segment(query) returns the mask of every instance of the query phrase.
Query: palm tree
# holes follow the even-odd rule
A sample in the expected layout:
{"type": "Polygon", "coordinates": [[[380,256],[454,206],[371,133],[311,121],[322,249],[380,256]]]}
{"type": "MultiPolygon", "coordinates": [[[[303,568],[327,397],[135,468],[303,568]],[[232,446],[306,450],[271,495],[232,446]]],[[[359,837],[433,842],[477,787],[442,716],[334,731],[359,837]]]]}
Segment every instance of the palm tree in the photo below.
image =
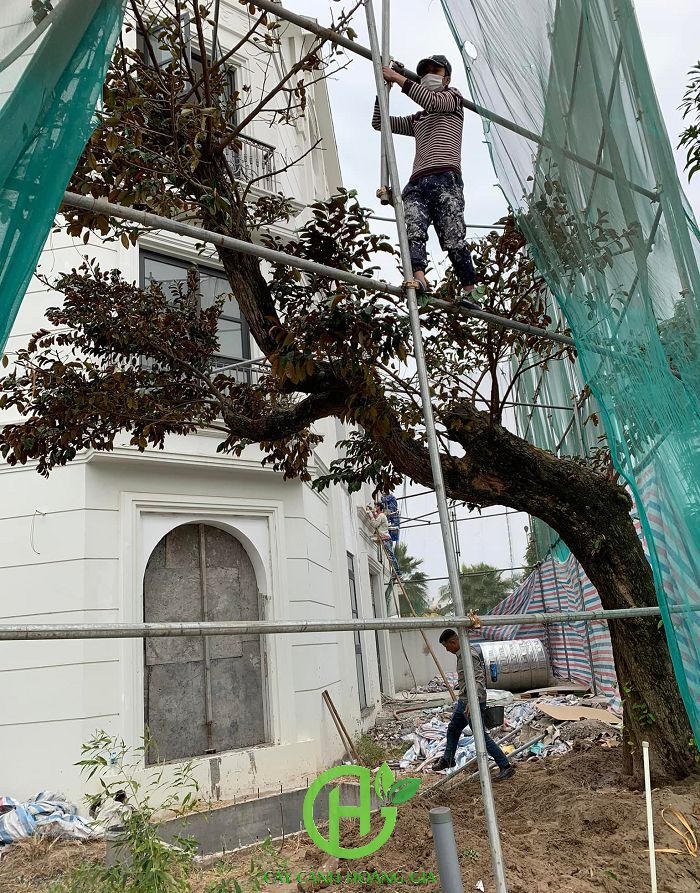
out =
{"type": "MultiPolygon", "coordinates": [[[[420,570],[423,560],[409,555],[404,541],[395,545],[395,556],[399,567],[401,571],[402,581],[414,610],[417,615],[425,615],[430,609],[427,583],[428,579],[426,574],[420,570]]],[[[412,612],[406,599],[400,587],[395,582],[394,591],[399,601],[400,616],[412,616],[412,612]]],[[[394,608],[393,597],[390,590],[387,590],[387,607],[390,611],[394,608]]]]}
{"type": "MultiPolygon", "coordinates": [[[[465,608],[468,612],[473,610],[479,613],[486,613],[511,593],[513,586],[512,581],[501,579],[501,571],[485,563],[480,563],[471,566],[461,565],[461,587],[465,608]]],[[[450,615],[454,614],[449,585],[440,586],[438,595],[437,612],[443,615],[450,615]]]]}
{"type": "Polygon", "coordinates": [[[521,582],[524,582],[532,572],[534,567],[538,563],[539,557],[539,550],[533,523],[533,527],[527,531],[527,543],[524,561],[525,566],[522,571],[521,582]]]}

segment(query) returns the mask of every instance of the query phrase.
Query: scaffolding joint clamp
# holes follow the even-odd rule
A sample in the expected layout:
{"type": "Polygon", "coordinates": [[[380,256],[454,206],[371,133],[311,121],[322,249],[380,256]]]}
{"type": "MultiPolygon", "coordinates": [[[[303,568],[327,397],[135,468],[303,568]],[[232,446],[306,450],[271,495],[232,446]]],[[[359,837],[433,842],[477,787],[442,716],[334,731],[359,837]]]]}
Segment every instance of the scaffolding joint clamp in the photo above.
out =
{"type": "Polygon", "coordinates": [[[471,622],[471,629],[481,629],[481,621],[476,611],[469,611],[469,618],[471,622]]]}
{"type": "Polygon", "coordinates": [[[413,278],[412,279],[408,279],[403,282],[403,289],[413,289],[417,291],[420,289],[420,284],[417,279],[413,278]]]}

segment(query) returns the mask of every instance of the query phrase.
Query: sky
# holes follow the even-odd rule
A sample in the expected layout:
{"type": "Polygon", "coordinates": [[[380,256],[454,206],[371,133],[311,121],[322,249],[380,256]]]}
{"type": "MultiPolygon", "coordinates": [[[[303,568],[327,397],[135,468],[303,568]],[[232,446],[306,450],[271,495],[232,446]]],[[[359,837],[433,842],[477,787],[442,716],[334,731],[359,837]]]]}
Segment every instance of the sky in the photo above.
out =
{"type": "MultiPolygon", "coordinates": [[[[674,151],[683,125],[679,107],[688,78],[687,73],[700,57],[697,24],[697,0],[636,0],[635,5],[649,64],[662,111],[674,151]]],[[[371,64],[362,58],[353,58],[348,68],[332,79],[329,86],[344,185],[358,190],[361,203],[388,217],[374,196],[379,180],[379,136],[370,125],[375,88],[371,64]]],[[[412,69],[422,56],[444,53],[453,63],[453,85],[468,95],[466,79],[457,47],[445,20],[439,0],[394,0],[392,7],[391,39],[392,55],[412,69]]],[[[511,512],[504,517],[502,507],[494,507],[457,524],[461,561],[466,564],[485,562],[502,569],[523,564],[528,516],[511,512]]],[[[492,224],[507,211],[483,139],[480,118],[466,112],[463,146],[463,165],[468,223],[492,224]]],[[[439,578],[430,583],[434,595],[446,574],[441,536],[435,512],[435,498],[431,495],[412,497],[401,503],[402,515],[414,518],[429,513],[430,527],[419,521],[403,521],[409,552],[424,561],[424,569],[430,578],[439,578]]],[[[326,0],[287,0],[286,5],[296,12],[315,17],[320,23],[329,23],[350,2],[340,4],[326,0]]],[[[414,140],[395,138],[398,163],[402,178],[407,179],[413,159],[414,140]]],[[[681,182],[697,215],[700,208],[700,174],[689,184],[683,170],[683,155],[676,150],[681,182]]],[[[417,107],[396,89],[391,92],[392,113],[409,114],[417,107]]],[[[364,14],[361,10],[353,22],[360,44],[368,45],[364,14]]],[[[397,496],[425,491],[423,487],[408,486],[395,492],[397,496]]],[[[430,241],[434,259],[440,266],[443,259],[436,242],[430,241]]],[[[457,518],[468,518],[467,508],[457,507],[457,518]]],[[[394,234],[391,224],[383,224],[384,232],[394,234]]],[[[380,16],[381,0],[375,0],[376,15],[380,16]]]]}

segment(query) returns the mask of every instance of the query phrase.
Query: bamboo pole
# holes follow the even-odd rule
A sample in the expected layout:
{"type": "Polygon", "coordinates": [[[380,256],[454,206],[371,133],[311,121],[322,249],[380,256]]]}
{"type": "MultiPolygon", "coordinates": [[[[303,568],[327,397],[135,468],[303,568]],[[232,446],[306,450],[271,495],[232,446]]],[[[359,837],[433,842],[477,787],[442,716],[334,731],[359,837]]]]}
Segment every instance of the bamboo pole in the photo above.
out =
{"type": "Polygon", "coordinates": [[[360,761],[359,755],[335,706],[328,691],[324,690],[322,693],[322,697],[329,711],[338,731],[339,735],[349,757],[359,763],[360,761]]]}

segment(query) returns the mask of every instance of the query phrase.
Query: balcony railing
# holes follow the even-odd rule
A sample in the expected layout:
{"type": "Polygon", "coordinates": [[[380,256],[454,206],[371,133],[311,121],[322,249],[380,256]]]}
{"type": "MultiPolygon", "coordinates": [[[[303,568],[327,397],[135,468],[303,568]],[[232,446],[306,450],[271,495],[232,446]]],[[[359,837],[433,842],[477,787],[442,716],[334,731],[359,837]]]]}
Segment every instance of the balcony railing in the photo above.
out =
{"type": "Polygon", "coordinates": [[[227,156],[236,177],[247,183],[254,181],[254,186],[266,192],[277,193],[279,188],[277,175],[275,174],[276,160],[276,147],[247,136],[239,136],[234,146],[227,150],[227,156]]]}
{"type": "Polygon", "coordinates": [[[230,377],[239,383],[258,384],[262,377],[270,372],[269,365],[265,359],[255,360],[234,360],[230,358],[216,356],[212,358],[212,373],[224,372],[230,377]]]}

